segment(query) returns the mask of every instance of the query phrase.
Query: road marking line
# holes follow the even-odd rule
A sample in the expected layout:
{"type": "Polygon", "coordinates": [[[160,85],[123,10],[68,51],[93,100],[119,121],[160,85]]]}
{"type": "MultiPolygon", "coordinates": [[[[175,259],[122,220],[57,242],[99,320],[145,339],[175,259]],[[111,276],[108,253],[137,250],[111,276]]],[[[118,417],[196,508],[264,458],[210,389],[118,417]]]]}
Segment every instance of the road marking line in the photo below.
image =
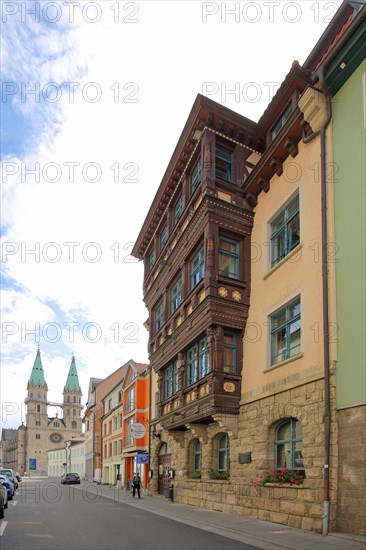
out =
{"type": "Polygon", "coordinates": [[[18,501],[14,501],[13,504],[13,506],[16,506],[18,503],[18,501]]]}
{"type": "Polygon", "coordinates": [[[8,523],[7,521],[3,521],[0,527],[0,536],[2,536],[8,523]]]}

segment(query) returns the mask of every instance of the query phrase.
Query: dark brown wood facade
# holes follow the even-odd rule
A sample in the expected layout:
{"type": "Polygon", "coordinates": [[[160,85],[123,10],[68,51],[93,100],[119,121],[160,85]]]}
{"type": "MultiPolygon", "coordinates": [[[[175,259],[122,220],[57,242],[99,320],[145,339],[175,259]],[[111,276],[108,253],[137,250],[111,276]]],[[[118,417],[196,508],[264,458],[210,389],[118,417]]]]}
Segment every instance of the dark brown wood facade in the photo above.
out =
{"type": "Polygon", "coordinates": [[[283,160],[289,155],[296,156],[298,142],[302,136],[301,114],[296,104],[298,98],[310,81],[309,76],[295,62],[272,103],[272,108],[264,113],[258,124],[200,95],[196,100],[133,250],[133,256],[144,260],[144,300],[149,312],[149,352],[151,364],[158,376],[158,419],[163,428],[171,430],[185,430],[187,424],[212,422],[217,414],[238,415],[241,390],[243,336],[250,303],[251,230],[254,222],[253,208],[261,191],[268,191],[268,182],[273,173],[281,173],[283,160]],[[273,128],[277,120],[290,104],[292,110],[274,139],[273,128]],[[234,272],[225,272],[222,265],[226,260],[235,266],[234,272]],[[171,304],[179,285],[179,303],[171,304]],[[200,264],[201,273],[193,275],[195,263],[200,264]]]}

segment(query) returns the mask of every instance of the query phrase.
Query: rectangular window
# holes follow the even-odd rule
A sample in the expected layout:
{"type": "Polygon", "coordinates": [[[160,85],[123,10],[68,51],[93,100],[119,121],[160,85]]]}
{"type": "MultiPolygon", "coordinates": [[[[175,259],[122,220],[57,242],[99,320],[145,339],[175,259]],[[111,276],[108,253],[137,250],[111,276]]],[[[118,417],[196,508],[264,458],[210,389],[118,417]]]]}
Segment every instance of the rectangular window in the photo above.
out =
{"type": "Polygon", "coordinates": [[[272,140],[275,138],[285,124],[286,122],[289,118],[292,112],[292,104],[290,104],[277,122],[273,128],[271,134],[272,140]]]}
{"type": "Polygon", "coordinates": [[[203,279],[204,275],[204,249],[203,245],[193,258],[191,264],[191,290],[199,283],[199,281],[203,279]]]}
{"type": "Polygon", "coordinates": [[[194,346],[187,351],[187,386],[191,385],[197,381],[197,350],[196,346],[194,346]]]}
{"type": "Polygon", "coordinates": [[[288,254],[294,248],[300,243],[300,225],[299,202],[299,196],[297,195],[280,213],[271,224],[271,265],[272,267],[288,254]]]}
{"type": "Polygon", "coordinates": [[[155,260],[155,256],[154,251],[152,251],[149,256],[149,272],[151,271],[154,265],[155,260]]]}
{"type": "Polygon", "coordinates": [[[297,298],[296,300],[271,317],[271,365],[274,365],[300,353],[301,349],[301,311],[300,298],[297,298]]]}
{"type": "Polygon", "coordinates": [[[179,306],[182,300],[182,280],[180,277],[173,286],[171,290],[171,313],[173,313],[179,306]]]}
{"type": "Polygon", "coordinates": [[[201,159],[199,159],[197,163],[192,172],[191,179],[191,194],[193,194],[196,189],[201,182],[201,159]]]}
{"type": "Polygon", "coordinates": [[[133,443],[133,438],[131,434],[131,428],[134,423],[134,417],[132,416],[126,420],[126,445],[132,445],[133,443]]]}
{"type": "Polygon", "coordinates": [[[209,361],[207,343],[207,338],[205,337],[199,341],[198,344],[198,354],[199,354],[198,358],[199,362],[198,369],[198,378],[200,379],[207,375],[209,371],[209,361]]]}
{"type": "Polygon", "coordinates": [[[155,313],[155,333],[157,333],[161,328],[163,324],[163,303],[162,303],[156,308],[155,313]]]}
{"type": "Polygon", "coordinates": [[[236,374],[236,348],[237,350],[236,341],[236,334],[231,332],[226,332],[225,330],[224,335],[224,345],[223,368],[223,372],[232,374],[236,374]]]}
{"type": "Polygon", "coordinates": [[[239,279],[239,241],[238,241],[224,237],[219,237],[219,274],[232,278],[239,279]]]}
{"type": "Polygon", "coordinates": [[[196,342],[197,343],[187,351],[187,386],[192,384],[201,379],[208,374],[209,370],[209,361],[207,343],[207,338],[205,337],[196,342]]]}
{"type": "Polygon", "coordinates": [[[176,393],[179,389],[179,381],[178,372],[177,361],[172,361],[174,362],[165,369],[164,386],[164,398],[166,399],[170,397],[176,393]]]}
{"type": "Polygon", "coordinates": [[[160,234],[160,249],[161,251],[164,247],[167,241],[167,226],[165,225],[160,234]]]}
{"type": "Polygon", "coordinates": [[[216,162],[216,177],[217,177],[229,182],[232,182],[232,151],[225,147],[221,145],[216,145],[215,164],[216,162]]]}
{"type": "Polygon", "coordinates": [[[126,393],[126,399],[125,412],[126,414],[132,411],[135,407],[135,386],[132,386],[126,393]]]}
{"type": "Polygon", "coordinates": [[[173,218],[174,226],[177,224],[182,214],[183,208],[183,203],[182,194],[178,199],[174,207],[174,214],[173,218]]]}

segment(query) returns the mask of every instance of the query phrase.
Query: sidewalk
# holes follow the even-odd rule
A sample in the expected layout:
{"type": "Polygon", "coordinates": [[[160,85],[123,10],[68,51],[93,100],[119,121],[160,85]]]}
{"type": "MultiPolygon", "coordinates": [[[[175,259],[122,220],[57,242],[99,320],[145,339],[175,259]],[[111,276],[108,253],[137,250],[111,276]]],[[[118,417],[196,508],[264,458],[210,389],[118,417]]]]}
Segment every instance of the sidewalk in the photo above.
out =
{"type": "Polygon", "coordinates": [[[78,488],[96,493],[102,496],[164,517],[244,543],[266,550],[365,550],[366,546],[366,537],[361,537],[336,533],[326,536],[293,528],[279,524],[250,519],[243,516],[237,516],[173,502],[159,495],[153,497],[142,494],[142,499],[132,498],[131,492],[123,489],[90,483],[82,483],[78,488]]]}

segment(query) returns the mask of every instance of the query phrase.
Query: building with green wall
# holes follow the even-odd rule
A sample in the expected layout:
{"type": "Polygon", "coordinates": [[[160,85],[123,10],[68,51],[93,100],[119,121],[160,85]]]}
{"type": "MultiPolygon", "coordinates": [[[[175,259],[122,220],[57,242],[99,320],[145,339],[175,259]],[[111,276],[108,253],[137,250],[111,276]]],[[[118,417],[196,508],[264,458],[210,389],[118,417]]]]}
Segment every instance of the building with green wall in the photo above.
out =
{"type": "Polygon", "coordinates": [[[332,258],[328,257],[328,261],[335,261],[336,286],[335,291],[336,317],[336,392],[338,439],[338,455],[336,459],[338,466],[337,531],[366,535],[366,359],[366,303],[365,296],[366,282],[365,271],[366,229],[365,225],[366,183],[365,167],[366,137],[366,27],[365,6],[359,10],[350,26],[351,33],[332,57],[325,72],[326,85],[332,96],[333,153],[334,166],[334,219],[335,245],[332,249],[332,258]]]}

